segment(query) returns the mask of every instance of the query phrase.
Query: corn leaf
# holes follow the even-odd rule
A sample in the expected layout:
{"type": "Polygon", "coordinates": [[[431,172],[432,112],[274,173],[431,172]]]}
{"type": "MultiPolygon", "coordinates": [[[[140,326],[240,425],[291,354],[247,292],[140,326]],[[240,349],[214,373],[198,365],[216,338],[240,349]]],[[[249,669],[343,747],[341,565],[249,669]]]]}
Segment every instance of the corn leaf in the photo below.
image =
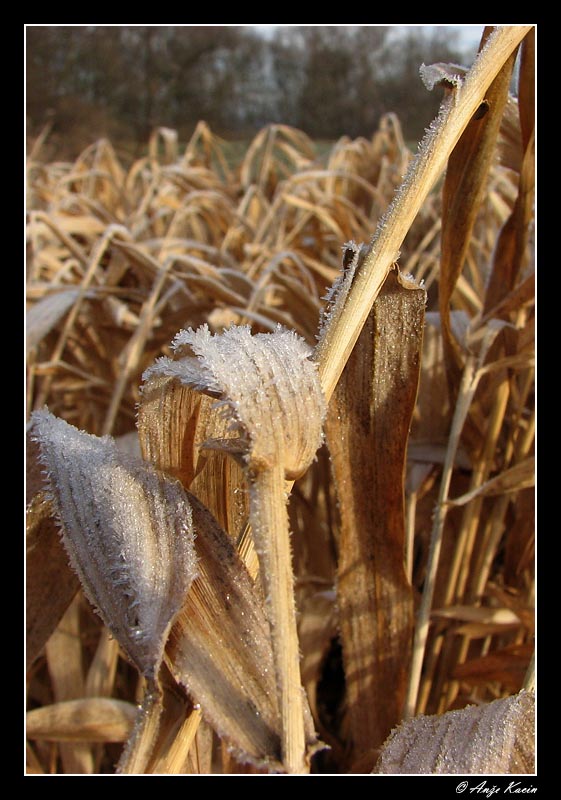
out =
{"type": "Polygon", "coordinates": [[[381,744],[399,718],[405,690],[406,668],[410,655],[413,610],[411,589],[404,571],[404,468],[408,434],[418,386],[425,294],[423,290],[392,272],[387,279],[340,380],[330,407],[326,431],[339,500],[341,517],[337,593],[349,711],[356,758],[381,744]]]}

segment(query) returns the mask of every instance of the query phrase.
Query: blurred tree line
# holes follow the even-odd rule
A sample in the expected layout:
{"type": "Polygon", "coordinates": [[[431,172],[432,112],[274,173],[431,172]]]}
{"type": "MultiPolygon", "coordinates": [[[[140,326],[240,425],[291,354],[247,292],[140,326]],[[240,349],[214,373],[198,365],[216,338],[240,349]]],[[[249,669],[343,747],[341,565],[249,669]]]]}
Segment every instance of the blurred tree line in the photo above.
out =
{"type": "Polygon", "coordinates": [[[399,30],[390,26],[280,26],[264,35],[258,28],[237,26],[28,26],[26,30],[26,107],[28,136],[35,137],[49,121],[53,136],[69,150],[79,150],[102,135],[133,150],[144,147],[152,130],[159,125],[174,128],[186,140],[199,120],[204,119],[214,131],[228,138],[245,138],[267,123],[279,122],[301,128],[313,138],[336,139],[343,134],[371,136],[383,112],[397,112],[407,139],[418,141],[438,108],[440,92],[428,93],[418,76],[421,62],[452,61],[462,63],[463,55],[457,39],[447,28],[410,27],[399,30]]]}

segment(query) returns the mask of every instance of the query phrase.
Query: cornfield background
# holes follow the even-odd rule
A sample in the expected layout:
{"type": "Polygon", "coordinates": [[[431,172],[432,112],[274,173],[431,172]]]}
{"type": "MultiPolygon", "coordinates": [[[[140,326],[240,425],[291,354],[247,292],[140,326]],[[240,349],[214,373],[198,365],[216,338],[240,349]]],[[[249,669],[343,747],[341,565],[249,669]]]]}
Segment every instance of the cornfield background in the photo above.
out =
{"type": "MultiPolygon", "coordinates": [[[[402,244],[398,268],[426,289],[418,388],[413,377],[402,389],[413,414],[410,427],[399,391],[386,408],[376,408],[376,391],[360,397],[357,354],[372,350],[375,376],[379,340],[401,334],[377,308],[387,327],[369,327],[367,343],[361,338],[331,401],[324,444],[310,470],[294,484],[289,503],[303,682],[320,739],[330,746],[312,759],[312,773],[370,773],[389,732],[400,720],[404,702],[410,715],[437,714],[510,696],[522,689],[534,648],[534,434],[533,33],[525,38],[517,98],[507,96],[484,132],[485,107],[450,156],[446,178],[430,192],[402,244]],[[412,690],[408,681],[415,618],[431,569],[436,569],[419,684],[412,690]],[[386,522],[389,505],[404,496],[404,528],[386,522]],[[406,454],[406,469],[384,438],[390,430],[406,454]],[[438,562],[431,567],[431,533],[440,523],[438,562]],[[389,526],[395,541],[382,543],[389,526]]],[[[106,139],[91,144],[74,163],[43,163],[41,138],[28,149],[27,305],[27,412],[44,407],[80,429],[99,436],[112,434],[124,450],[140,452],[136,423],[151,426],[140,390],[143,372],[165,353],[178,330],[208,324],[211,331],[248,324],[254,333],[274,331],[279,323],[315,346],[326,291],[340,275],[344,243],[369,242],[413,159],[396,116],[388,113],[370,139],[339,139],[322,158],[305,133],[279,124],[260,130],[236,164],[228,158],[229,147],[202,121],[184,149],[171,129],[159,128],[150,138],[146,157],[126,165],[106,139]]],[[[45,503],[34,441],[28,439],[27,630],[27,773],[113,773],[142,695],[142,681],[83,596],[68,566],[45,503]]],[[[160,732],[147,771],[189,774],[268,772],[266,766],[239,761],[212,713],[175,678],[169,649],[163,676],[164,710],[160,732]]],[[[245,556],[247,517],[242,476],[233,479],[221,454],[208,454],[182,482],[208,507],[245,556]]],[[[251,553],[245,564],[254,578],[258,565],[251,553]]]]}

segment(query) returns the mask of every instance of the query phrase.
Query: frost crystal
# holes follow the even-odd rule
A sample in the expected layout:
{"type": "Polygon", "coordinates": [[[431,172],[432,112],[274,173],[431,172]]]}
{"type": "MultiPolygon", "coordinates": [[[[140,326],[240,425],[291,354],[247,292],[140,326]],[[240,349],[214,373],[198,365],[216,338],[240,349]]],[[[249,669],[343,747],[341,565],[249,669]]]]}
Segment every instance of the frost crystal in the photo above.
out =
{"type": "Polygon", "coordinates": [[[418,283],[414,276],[409,273],[400,273],[400,276],[403,283],[411,285],[413,287],[420,287],[424,285],[422,280],[418,283]]]}
{"type": "Polygon", "coordinates": [[[321,343],[324,338],[328,328],[339,316],[343,308],[348,295],[358,267],[366,251],[366,245],[358,244],[352,240],[343,245],[343,261],[341,274],[334,282],[323,299],[327,301],[321,315],[318,339],[321,343]]]}
{"type": "Polygon", "coordinates": [[[32,413],[33,435],[40,446],[49,486],[61,527],[62,539],[72,566],[78,575],[85,593],[123,649],[144,675],[153,676],[160,664],[169,627],[196,573],[196,561],[191,510],[182,486],[141,460],[121,453],[111,437],[95,437],[79,430],[44,410],[32,413]]]}
{"type": "Polygon", "coordinates": [[[420,75],[426,89],[431,91],[438,85],[461,88],[463,81],[463,76],[467,73],[467,69],[459,65],[439,62],[428,66],[423,63],[419,69],[420,75]]]}

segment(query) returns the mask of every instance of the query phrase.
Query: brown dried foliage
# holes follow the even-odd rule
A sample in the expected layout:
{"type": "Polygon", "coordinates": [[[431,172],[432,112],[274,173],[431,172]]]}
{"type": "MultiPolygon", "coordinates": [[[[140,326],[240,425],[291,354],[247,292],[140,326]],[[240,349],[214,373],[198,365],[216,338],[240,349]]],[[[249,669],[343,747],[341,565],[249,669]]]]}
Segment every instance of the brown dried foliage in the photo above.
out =
{"type": "MultiPolygon", "coordinates": [[[[448,163],[446,182],[427,197],[401,248],[400,269],[423,281],[428,296],[423,343],[418,336],[422,308],[406,332],[402,306],[380,328],[383,298],[397,289],[391,274],[335,393],[327,433],[333,463],[325,449],[293,488],[289,506],[302,657],[301,672],[316,730],[332,748],[312,760],[314,772],[370,772],[384,738],[400,720],[412,649],[411,626],[428,576],[435,504],[440,541],[428,631],[422,647],[422,681],[408,693],[413,714],[436,714],[505,697],[521,688],[532,651],[534,592],[533,448],[534,444],[534,275],[533,248],[534,127],[533,32],[522,44],[518,102],[507,94],[512,64],[506,64],[486,94],[487,112],[468,125],[448,163]],[[382,399],[379,392],[380,375],[394,378],[382,399]]],[[[201,670],[224,640],[234,641],[238,616],[228,617],[228,585],[237,589],[240,606],[261,625],[264,606],[248,524],[248,503],[242,467],[222,452],[199,448],[205,439],[228,436],[208,397],[189,397],[180,385],[140,395],[141,375],[168,347],[177,330],[206,322],[214,332],[233,324],[250,324],[254,333],[272,331],[279,322],[314,344],[325,290],[339,274],[342,244],[349,239],[366,242],[389,205],[413,156],[402,140],[398,119],[386,116],[371,139],[337,141],[322,164],[304,133],[276,125],[259,132],[239,166],[229,164],[226,145],[201,123],[182,154],[172,131],[156,131],[146,157],[125,168],[107,140],[95,143],[72,164],[42,163],[37,149],[29,163],[27,265],[28,411],[44,407],[89,433],[119,435],[134,432],[138,407],[143,456],[178,480],[196,496],[194,516],[215,515],[197,553],[206,562],[172,630],[161,675],[164,712],[148,771],[173,773],[256,772],[267,768],[243,763],[270,746],[271,764],[278,753],[277,708],[269,700],[270,725],[243,734],[259,744],[228,751],[237,719],[225,726],[218,703],[206,712],[194,681],[187,677],[188,645],[200,650],[201,670]]],[[[37,479],[33,446],[28,447],[30,502],[28,517],[28,772],[112,773],[143,690],[140,679],[83,598],[68,567],[37,479]]],[[[236,660],[266,696],[270,690],[253,657],[238,650],[236,660]]],[[[222,712],[236,715],[233,697],[222,712]]]]}

